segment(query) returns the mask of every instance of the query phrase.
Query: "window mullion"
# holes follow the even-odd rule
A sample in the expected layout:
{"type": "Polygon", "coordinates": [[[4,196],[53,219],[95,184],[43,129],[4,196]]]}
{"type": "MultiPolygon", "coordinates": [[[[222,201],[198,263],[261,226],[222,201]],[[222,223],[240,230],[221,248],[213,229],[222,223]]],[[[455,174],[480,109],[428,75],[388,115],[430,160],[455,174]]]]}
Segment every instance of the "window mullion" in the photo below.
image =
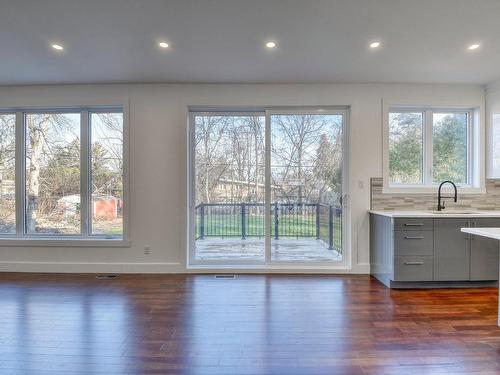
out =
{"type": "Polygon", "coordinates": [[[90,147],[90,135],[89,112],[85,110],[81,112],[81,139],[80,162],[80,194],[81,235],[85,237],[89,236],[91,231],[90,224],[90,201],[91,203],[90,194],[90,154],[91,156],[90,147]]]}
{"type": "Polygon", "coordinates": [[[265,237],[265,264],[269,264],[271,261],[271,206],[271,198],[272,200],[271,191],[271,116],[270,112],[266,110],[265,115],[264,146],[265,180],[265,214],[264,221],[265,229],[264,233],[265,237]]]}
{"type": "Polygon", "coordinates": [[[15,196],[16,218],[16,236],[20,237],[25,234],[26,211],[25,208],[26,200],[25,202],[26,182],[26,163],[25,156],[26,154],[25,149],[26,145],[25,138],[26,131],[25,126],[25,117],[23,112],[16,112],[16,116],[15,147],[15,196]]]}
{"type": "Polygon", "coordinates": [[[424,185],[430,186],[433,182],[433,139],[432,135],[433,125],[433,115],[432,111],[424,111],[424,129],[425,138],[424,145],[425,149],[424,156],[424,169],[425,167],[424,176],[424,185]]]}
{"type": "Polygon", "coordinates": [[[472,121],[473,114],[470,110],[467,114],[467,166],[466,164],[467,170],[466,174],[467,178],[466,184],[473,186],[475,178],[473,171],[475,170],[474,165],[474,155],[476,152],[475,147],[476,143],[474,140],[474,134],[473,130],[472,121]]]}

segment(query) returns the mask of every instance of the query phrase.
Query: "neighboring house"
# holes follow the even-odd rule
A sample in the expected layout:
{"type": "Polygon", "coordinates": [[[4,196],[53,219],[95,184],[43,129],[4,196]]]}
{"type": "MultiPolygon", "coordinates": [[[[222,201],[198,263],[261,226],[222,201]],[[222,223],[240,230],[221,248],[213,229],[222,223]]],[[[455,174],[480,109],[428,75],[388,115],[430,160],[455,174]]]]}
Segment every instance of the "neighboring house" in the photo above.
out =
{"type": "Polygon", "coordinates": [[[92,199],[94,218],[102,220],[113,220],[117,219],[118,215],[118,211],[120,203],[120,200],[110,195],[98,195],[96,194],[92,196],[92,199]]]}
{"type": "MultiPolygon", "coordinates": [[[[265,188],[265,184],[260,182],[256,184],[254,181],[243,181],[224,178],[219,178],[213,189],[213,196],[214,202],[238,203],[243,202],[257,202],[262,203],[264,200],[265,188]]],[[[303,195],[306,190],[305,183],[297,179],[289,179],[284,183],[271,185],[271,189],[272,195],[277,202],[284,203],[296,203],[300,202],[309,203],[322,202],[320,203],[334,202],[338,202],[338,194],[332,190],[321,191],[319,187],[312,186],[309,189],[307,197],[303,195]]]]}
{"type": "MultiPolygon", "coordinates": [[[[243,181],[224,178],[219,178],[215,187],[214,188],[214,198],[220,202],[236,202],[249,201],[262,203],[264,198],[265,184],[261,182],[256,183],[253,181],[243,181]]],[[[271,185],[271,190],[275,193],[278,189],[275,185],[271,185]]]]}
{"type": "Polygon", "coordinates": [[[257,183],[249,181],[242,181],[223,178],[218,178],[217,184],[214,188],[214,196],[217,201],[224,201],[228,202],[241,201],[250,197],[250,200],[255,201],[261,201],[263,196],[265,185],[262,183],[257,183]]]}
{"type": "Polygon", "coordinates": [[[74,194],[72,195],[64,196],[57,201],[58,205],[58,207],[62,212],[63,216],[66,218],[70,218],[76,216],[80,206],[80,195],[74,194]]]}
{"type": "MultiPolygon", "coordinates": [[[[119,199],[113,196],[104,194],[94,194],[92,197],[92,210],[94,218],[102,220],[113,220],[117,219],[120,204],[119,199]]],[[[62,197],[58,201],[58,207],[62,210],[64,217],[71,217],[76,216],[80,206],[80,195],[75,194],[62,197]]]]}

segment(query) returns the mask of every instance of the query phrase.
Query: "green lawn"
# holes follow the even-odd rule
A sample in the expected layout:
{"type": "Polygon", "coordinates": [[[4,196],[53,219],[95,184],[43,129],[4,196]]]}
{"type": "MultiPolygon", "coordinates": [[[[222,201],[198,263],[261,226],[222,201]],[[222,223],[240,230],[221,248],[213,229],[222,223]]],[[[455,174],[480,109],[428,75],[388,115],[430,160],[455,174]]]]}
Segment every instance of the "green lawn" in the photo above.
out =
{"type": "MultiPolygon", "coordinates": [[[[287,215],[280,218],[278,225],[278,230],[279,238],[316,238],[316,218],[311,216],[287,215]]],[[[242,237],[242,229],[241,216],[237,215],[206,215],[205,220],[205,237],[242,237]]],[[[245,225],[247,237],[264,237],[264,215],[250,215],[246,217],[245,225]]],[[[341,222],[340,218],[335,218],[333,229],[333,242],[335,248],[340,249],[342,240],[341,235],[341,222]]],[[[329,236],[328,217],[323,214],[320,218],[320,238],[327,243],[329,243],[329,236]]],[[[200,237],[200,217],[196,216],[196,238],[200,237]]],[[[274,216],[271,226],[271,236],[275,236],[274,216]]]]}

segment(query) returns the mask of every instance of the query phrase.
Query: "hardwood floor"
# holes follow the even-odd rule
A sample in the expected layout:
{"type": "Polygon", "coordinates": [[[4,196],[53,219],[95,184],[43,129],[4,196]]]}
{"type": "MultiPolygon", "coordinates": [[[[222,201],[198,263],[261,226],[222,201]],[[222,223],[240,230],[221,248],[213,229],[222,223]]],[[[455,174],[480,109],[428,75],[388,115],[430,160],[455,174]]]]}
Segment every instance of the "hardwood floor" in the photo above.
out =
{"type": "Polygon", "coordinates": [[[497,290],[493,288],[479,289],[415,290],[397,291],[388,289],[367,276],[323,276],[257,275],[239,276],[235,279],[215,279],[210,275],[123,275],[114,280],[96,280],[93,275],[0,274],[0,374],[201,374],[205,375],[268,374],[411,374],[500,374],[500,328],[496,326],[497,306],[497,290]]]}

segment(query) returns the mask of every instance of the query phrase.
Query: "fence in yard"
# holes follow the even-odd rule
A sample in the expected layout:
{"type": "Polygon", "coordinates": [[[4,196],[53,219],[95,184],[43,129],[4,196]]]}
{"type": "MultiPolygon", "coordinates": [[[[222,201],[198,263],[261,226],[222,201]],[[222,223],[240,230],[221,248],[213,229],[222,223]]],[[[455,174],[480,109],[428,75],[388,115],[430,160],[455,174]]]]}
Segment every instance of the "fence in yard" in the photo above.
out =
{"type": "MultiPolygon", "coordinates": [[[[329,249],[341,252],[342,234],[342,208],[330,205],[309,203],[296,204],[290,203],[272,203],[271,208],[270,233],[273,239],[287,238],[314,238],[323,241],[328,244],[329,249]]],[[[196,239],[202,240],[208,237],[217,237],[221,238],[230,237],[236,238],[265,237],[265,205],[261,203],[202,203],[196,206],[196,239]]]]}

